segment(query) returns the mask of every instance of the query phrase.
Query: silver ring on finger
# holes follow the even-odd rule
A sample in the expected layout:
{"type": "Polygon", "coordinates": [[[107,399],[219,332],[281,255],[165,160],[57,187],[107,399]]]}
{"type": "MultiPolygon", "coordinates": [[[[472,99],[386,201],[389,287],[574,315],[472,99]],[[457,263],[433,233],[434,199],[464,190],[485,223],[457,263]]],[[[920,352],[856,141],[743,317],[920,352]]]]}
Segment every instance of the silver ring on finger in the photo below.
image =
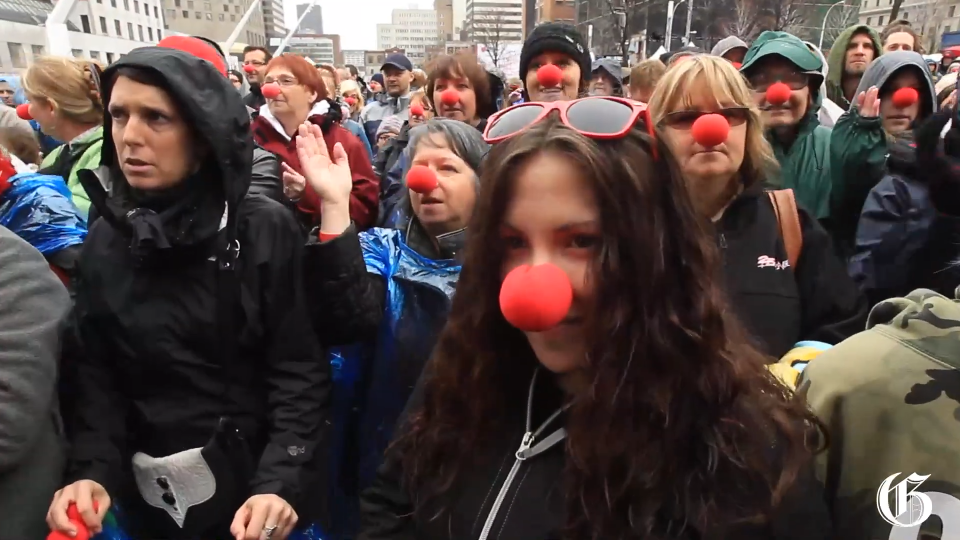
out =
{"type": "Polygon", "coordinates": [[[273,526],[268,527],[264,526],[263,531],[264,536],[267,540],[271,539],[274,532],[277,528],[277,524],[273,526]]]}

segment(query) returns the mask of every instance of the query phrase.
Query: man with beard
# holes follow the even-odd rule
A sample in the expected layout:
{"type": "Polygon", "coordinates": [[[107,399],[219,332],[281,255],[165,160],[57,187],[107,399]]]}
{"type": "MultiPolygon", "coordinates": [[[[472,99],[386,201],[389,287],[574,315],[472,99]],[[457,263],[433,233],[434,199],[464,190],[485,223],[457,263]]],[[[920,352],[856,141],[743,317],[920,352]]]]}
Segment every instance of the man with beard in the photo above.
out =
{"type": "Polygon", "coordinates": [[[387,56],[381,70],[384,83],[384,92],[375,96],[374,100],[366,105],[360,114],[360,121],[370,141],[376,141],[377,132],[380,122],[387,117],[396,116],[405,121],[409,118],[409,105],[411,85],[413,78],[413,65],[405,55],[399,53],[395,53],[387,56]]]}
{"type": "Polygon", "coordinates": [[[820,126],[818,115],[821,103],[822,63],[819,57],[810,51],[799,38],[784,32],[765,31],[760,35],[746,53],[741,71],[750,82],[756,104],[762,111],[763,122],[767,129],[766,138],[770,142],[781,168],[779,184],[783,187],[793,189],[800,204],[819,220],[827,216],[829,209],[830,181],[828,156],[831,133],[830,129],[820,126]],[[786,84],[791,90],[789,100],[782,104],[768,103],[766,95],[767,88],[776,83],[786,84]]]}
{"type": "Polygon", "coordinates": [[[876,31],[865,25],[857,25],[848,28],[841,33],[835,41],[830,51],[828,62],[827,97],[843,109],[848,109],[863,75],[870,63],[880,55],[882,50],[882,44],[876,31]]]}

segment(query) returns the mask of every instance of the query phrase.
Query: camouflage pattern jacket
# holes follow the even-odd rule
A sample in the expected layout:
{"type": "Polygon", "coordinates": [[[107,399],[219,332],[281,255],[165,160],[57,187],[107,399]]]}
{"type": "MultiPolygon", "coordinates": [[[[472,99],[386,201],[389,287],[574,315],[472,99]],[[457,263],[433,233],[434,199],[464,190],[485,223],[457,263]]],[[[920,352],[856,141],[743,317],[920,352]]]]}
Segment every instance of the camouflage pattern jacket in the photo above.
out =
{"type": "MultiPolygon", "coordinates": [[[[832,514],[836,538],[847,540],[913,540],[919,538],[960,539],[960,358],[960,303],[923,288],[903,298],[894,298],[877,304],[870,313],[867,329],[817,356],[803,371],[799,389],[806,390],[809,403],[829,429],[829,448],[817,458],[817,472],[825,487],[825,495],[832,514]],[[895,489],[911,473],[930,476],[918,486],[911,484],[906,488],[930,495],[934,517],[912,527],[894,527],[881,516],[877,494],[885,480],[896,474],[884,492],[895,489]]],[[[911,524],[918,512],[914,503],[912,512],[902,511],[897,522],[911,524]]],[[[896,513],[891,492],[888,507],[896,513]]]]}

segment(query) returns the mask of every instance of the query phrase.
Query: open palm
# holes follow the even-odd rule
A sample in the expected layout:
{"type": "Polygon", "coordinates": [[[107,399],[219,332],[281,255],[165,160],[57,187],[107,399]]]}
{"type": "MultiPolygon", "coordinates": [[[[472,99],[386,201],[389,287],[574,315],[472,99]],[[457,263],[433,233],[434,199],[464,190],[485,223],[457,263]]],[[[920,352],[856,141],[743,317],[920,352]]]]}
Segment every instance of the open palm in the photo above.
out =
{"type": "Polygon", "coordinates": [[[341,144],[337,143],[334,147],[332,158],[329,153],[319,126],[305,123],[299,127],[299,135],[296,142],[298,155],[301,165],[303,176],[320,198],[329,203],[348,202],[353,183],[347,155],[341,144]]]}

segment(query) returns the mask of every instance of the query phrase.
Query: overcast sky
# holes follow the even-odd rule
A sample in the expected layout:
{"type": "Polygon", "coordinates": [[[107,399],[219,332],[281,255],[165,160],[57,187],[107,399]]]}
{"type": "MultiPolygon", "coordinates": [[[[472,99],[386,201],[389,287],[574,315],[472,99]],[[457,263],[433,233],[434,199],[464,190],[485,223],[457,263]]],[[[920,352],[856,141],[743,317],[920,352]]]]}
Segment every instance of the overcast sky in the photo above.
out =
{"type": "MultiPolygon", "coordinates": [[[[340,34],[342,49],[356,49],[375,50],[377,45],[376,38],[376,25],[390,23],[392,9],[416,7],[433,9],[433,0],[317,0],[317,6],[322,7],[324,32],[330,34],[340,34]]],[[[296,5],[310,2],[301,0],[285,0],[286,22],[289,29],[296,23],[296,5]]]]}

